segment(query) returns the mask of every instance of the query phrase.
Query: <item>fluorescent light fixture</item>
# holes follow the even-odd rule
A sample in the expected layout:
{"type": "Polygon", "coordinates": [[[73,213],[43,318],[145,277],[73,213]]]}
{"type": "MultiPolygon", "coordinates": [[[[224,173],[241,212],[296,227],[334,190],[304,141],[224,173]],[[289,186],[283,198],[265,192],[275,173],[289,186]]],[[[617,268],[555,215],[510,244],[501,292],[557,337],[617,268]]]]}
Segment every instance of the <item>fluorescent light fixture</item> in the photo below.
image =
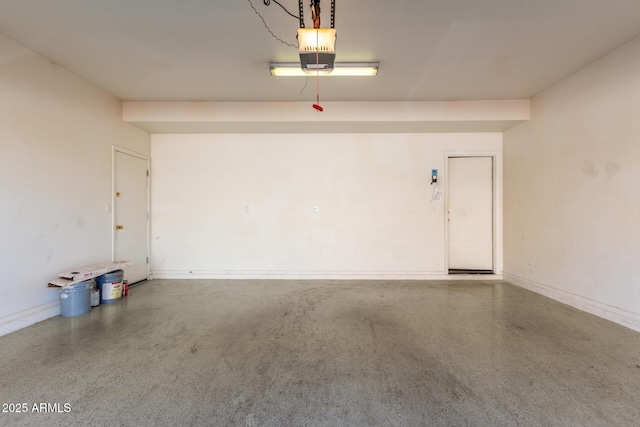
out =
{"type": "MultiPolygon", "coordinates": [[[[326,71],[318,70],[318,74],[329,77],[333,76],[337,77],[352,76],[376,76],[378,72],[379,63],[375,62],[348,62],[340,63],[336,62],[332,71],[327,74],[326,71]]],[[[302,70],[299,63],[292,62],[290,63],[270,63],[269,67],[272,76],[303,77],[314,76],[316,73],[312,71],[308,73],[302,70]]]]}

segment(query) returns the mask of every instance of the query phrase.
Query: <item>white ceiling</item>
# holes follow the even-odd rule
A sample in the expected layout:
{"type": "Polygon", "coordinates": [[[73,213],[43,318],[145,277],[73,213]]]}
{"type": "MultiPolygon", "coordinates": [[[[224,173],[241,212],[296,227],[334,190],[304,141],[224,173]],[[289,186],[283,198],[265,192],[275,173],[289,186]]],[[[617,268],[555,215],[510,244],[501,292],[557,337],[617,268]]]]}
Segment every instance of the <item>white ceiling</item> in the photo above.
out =
{"type": "MultiPolygon", "coordinates": [[[[529,98],[632,39],[640,35],[640,0],[336,0],[337,61],[380,61],[380,74],[373,78],[326,78],[320,80],[320,96],[323,101],[440,101],[514,99],[529,98]]],[[[297,50],[272,39],[247,0],[0,0],[0,32],[12,39],[105,89],[123,100],[136,101],[315,101],[316,80],[310,77],[305,90],[305,78],[277,78],[269,76],[269,61],[297,61],[297,50]]],[[[274,1],[266,7],[261,0],[251,0],[275,34],[293,44],[299,21],[287,15],[274,1]]],[[[322,27],[329,26],[329,0],[323,0],[322,27]]],[[[297,0],[279,0],[292,12],[297,14],[297,0]]],[[[307,27],[311,25],[308,0],[303,0],[307,27]]]]}

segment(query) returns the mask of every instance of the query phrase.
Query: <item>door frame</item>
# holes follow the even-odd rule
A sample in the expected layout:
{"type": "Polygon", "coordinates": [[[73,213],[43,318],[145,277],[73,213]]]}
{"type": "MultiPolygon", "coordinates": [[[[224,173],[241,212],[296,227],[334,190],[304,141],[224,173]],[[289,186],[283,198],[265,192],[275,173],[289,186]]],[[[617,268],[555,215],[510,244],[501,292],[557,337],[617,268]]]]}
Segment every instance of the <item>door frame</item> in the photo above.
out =
{"type": "Polygon", "coordinates": [[[503,226],[502,209],[502,153],[494,151],[482,152],[464,152],[445,152],[444,167],[444,184],[445,189],[444,194],[444,228],[445,232],[444,239],[444,274],[449,275],[449,217],[448,213],[449,205],[449,182],[448,178],[449,168],[449,159],[459,157],[492,157],[493,189],[493,212],[492,229],[493,265],[492,269],[494,275],[501,275],[503,266],[502,226],[503,226]]]}
{"type": "Polygon", "coordinates": [[[111,218],[112,222],[111,231],[112,235],[111,244],[111,254],[112,262],[116,262],[115,245],[116,247],[116,194],[116,179],[115,175],[116,171],[116,153],[120,153],[132,156],[144,160],[146,163],[147,174],[146,181],[146,209],[147,213],[146,230],[146,256],[148,261],[146,265],[146,276],[147,280],[151,280],[150,271],[150,244],[151,240],[150,217],[150,198],[151,194],[150,187],[150,157],[146,155],[118,146],[112,144],[112,171],[111,194],[111,218]]]}

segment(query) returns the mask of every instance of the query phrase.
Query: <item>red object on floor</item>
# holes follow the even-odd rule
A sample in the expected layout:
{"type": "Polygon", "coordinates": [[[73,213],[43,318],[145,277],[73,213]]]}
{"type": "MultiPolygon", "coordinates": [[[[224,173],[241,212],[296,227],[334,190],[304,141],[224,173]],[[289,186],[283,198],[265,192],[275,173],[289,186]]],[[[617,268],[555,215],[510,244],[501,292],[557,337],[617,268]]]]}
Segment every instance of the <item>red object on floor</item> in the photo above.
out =
{"type": "Polygon", "coordinates": [[[321,106],[317,104],[313,104],[313,108],[321,112],[323,111],[323,107],[321,107],[321,106]]]}

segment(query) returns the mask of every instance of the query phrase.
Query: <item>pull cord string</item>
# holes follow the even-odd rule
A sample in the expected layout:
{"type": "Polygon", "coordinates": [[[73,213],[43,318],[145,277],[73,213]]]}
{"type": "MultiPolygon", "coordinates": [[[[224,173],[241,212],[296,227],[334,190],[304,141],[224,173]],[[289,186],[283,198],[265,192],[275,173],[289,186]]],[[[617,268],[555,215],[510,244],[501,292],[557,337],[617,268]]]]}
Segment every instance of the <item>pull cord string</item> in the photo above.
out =
{"type": "MultiPolygon", "coordinates": [[[[319,99],[319,84],[320,78],[319,80],[320,75],[319,70],[319,52],[317,48],[316,49],[316,71],[317,91],[317,102],[315,102],[319,105],[320,104],[319,99]]],[[[318,30],[315,31],[318,32],[318,30]]]]}

